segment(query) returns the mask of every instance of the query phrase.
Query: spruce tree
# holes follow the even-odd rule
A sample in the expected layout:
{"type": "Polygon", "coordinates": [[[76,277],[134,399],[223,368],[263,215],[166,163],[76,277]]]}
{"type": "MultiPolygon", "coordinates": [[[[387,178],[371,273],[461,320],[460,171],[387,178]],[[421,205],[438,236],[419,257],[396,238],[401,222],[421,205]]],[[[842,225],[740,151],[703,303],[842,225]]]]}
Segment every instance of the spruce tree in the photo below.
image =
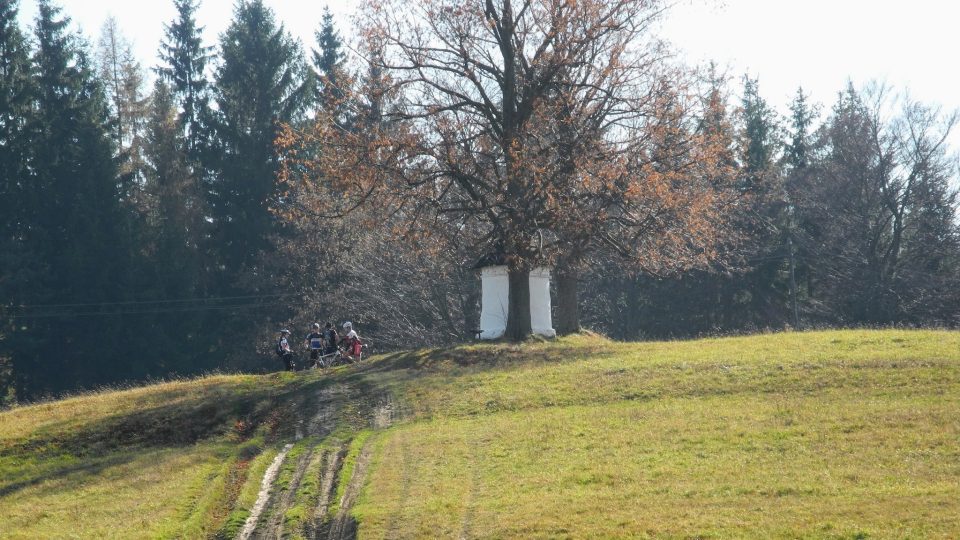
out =
{"type": "Polygon", "coordinates": [[[20,205],[18,201],[28,174],[27,162],[29,147],[27,136],[27,127],[33,90],[30,78],[30,64],[28,44],[18,25],[18,0],[0,0],[0,228],[0,252],[8,256],[15,243],[19,226],[18,214],[20,205]]]}
{"type": "Polygon", "coordinates": [[[785,185],[789,203],[786,226],[789,233],[789,248],[794,259],[795,279],[800,283],[795,285],[795,310],[799,310],[799,297],[810,298],[814,295],[815,284],[813,267],[816,263],[816,247],[819,243],[821,224],[804,207],[804,200],[810,198],[815,190],[811,183],[811,167],[814,163],[813,123],[816,118],[816,109],[808,103],[808,98],[800,87],[791,105],[789,141],[785,146],[784,159],[787,169],[785,185]]]}
{"type": "Polygon", "coordinates": [[[173,0],[178,13],[176,20],[165,26],[165,36],[161,44],[159,55],[164,64],[155,70],[170,86],[172,92],[182,109],[180,124],[186,135],[187,146],[192,157],[196,157],[204,140],[205,127],[204,122],[208,113],[209,85],[206,75],[206,68],[213,55],[213,48],[203,45],[202,34],[204,27],[197,26],[195,16],[196,11],[199,5],[197,0],[173,0]]]}
{"type": "Polygon", "coordinates": [[[760,95],[758,81],[745,76],[741,115],[741,157],[746,176],[747,187],[751,189],[762,188],[762,184],[766,181],[764,177],[771,174],[779,148],[778,129],[775,112],[760,95]]]}
{"type": "Polygon", "coordinates": [[[815,116],[815,112],[808,103],[808,98],[800,87],[790,107],[791,113],[790,119],[791,125],[790,141],[786,146],[786,159],[789,166],[794,169],[804,169],[810,164],[811,136],[811,129],[815,116]]]}
{"type": "MultiPolygon", "coordinates": [[[[186,150],[185,136],[180,124],[180,114],[176,97],[166,82],[159,78],[154,85],[145,135],[146,184],[152,203],[149,209],[149,241],[145,247],[150,255],[149,275],[159,299],[182,298],[202,298],[206,296],[202,255],[204,229],[202,196],[194,179],[193,167],[186,150]]],[[[206,312],[158,314],[155,319],[162,332],[160,347],[165,353],[156,359],[157,365],[153,367],[161,372],[191,373],[216,368],[209,353],[209,343],[200,344],[199,335],[227,331],[219,326],[205,326],[206,312]]]]}
{"type": "Polygon", "coordinates": [[[0,329],[0,408],[16,397],[12,377],[12,366],[8,362],[14,351],[10,337],[16,326],[11,307],[22,303],[23,295],[27,290],[26,275],[20,269],[28,267],[30,246],[23,242],[24,225],[23,198],[30,176],[28,165],[30,148],[27,128],[30,121],[30,104],[34,91],[30,78],[30,53],[26,39],[18,25],[18,0],[0,0],[0,277],[0,329]]]}
{"type": "MultiPolygon", "coordinates": [[[[792,291],[790,284],[789,214],[779,162],[781,143],[776,113],[760,94],[758,81],[745,75],[739,120],[739,153],[743,189],[748,196],[749,206],[744,231],[748,239],[740,251],[751,271],[732,283],[738,289],[731,297],[731,301],[741,304],[735,310],[767,318],[766,324],[785,323],[790,319],[789,305],[792,291]]],[[[763,319],[739,323],[761,324],[763,319]]]]}
{"type": "Polygon", "coordinates": [[[335,28],[333,17],[328,7],[325,6],[321,27],[315,34],[319,48],[312,51],[312,59],[317,81],[316,92],[316,99],[321,109],[335,115],[337,119],[342,121],[345,110],[344,98],[346,94],[344,86],[348,83],[344,67],[345,57],[342,40],[335,28]]]}
{"type": "Polygon", "coordinates": [[[362,102],[357,104],[359,130],[375,126],[382,126],[395,98],[391,82],[382,67],[382,49],[372,48],[366,53],[369,59],[367,70],[360,82],[359,91],[363,98],[362,102]]]}
{"type": "Polygon", "coordinates": [[[219,267],[233,275],[256,264],[260,257],[270,251],[268,237],[272,230],[274,221],[268,209],[268,199],[274,191],[277,162],[274,141],[280,124],[301,121],[311,96],[310,80],[300,46],[275,19],[273,12],[259,0],[237,3],[232,22],[221,38],[221,64],[216,74],[215,94],[217,109],[216,131],[218,152],[217,177],[212,189],[211,208],[215,228],[214,241],[220,255],[219,267]]]}
{"type": "MultiPolygon", "coordinates": [[[[41,0],[35,26],[35,81],[38,90],[34,102],[36,112],[31,131],[33,154],[30,179],[21,202],[27,209],[24,239],[32,247],[32,266],[24,271],[30,276],[30,285],[22,300],[28,305],[114,302],[124,296],[129,269],[131,217],[121,208],[117,172],[108,130],[108,114],[105,97],[79,40],[67,30],[70,21],[48,0],[41,0]]],[[[59,391],[85,382],[91,384],[116,379],[119,341],[104,339],[103,320],[93,317],[34,318],[17,328],[25,334],[14,360],[20,395],[28,396],[39,391],[59,391]]],[[[112,321],[112,331],[123,336],[123,321],[112,321]]]]}

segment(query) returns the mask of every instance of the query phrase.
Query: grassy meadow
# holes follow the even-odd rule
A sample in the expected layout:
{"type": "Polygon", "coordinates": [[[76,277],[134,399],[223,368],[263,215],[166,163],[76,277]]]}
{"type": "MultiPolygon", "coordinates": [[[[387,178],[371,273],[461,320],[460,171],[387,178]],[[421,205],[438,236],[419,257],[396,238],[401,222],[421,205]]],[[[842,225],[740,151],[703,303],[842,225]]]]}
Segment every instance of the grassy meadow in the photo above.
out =
{"type": "Polygon", "coordinates": [[[0,412],[0,538],[191,538],[234,537],[249,514],[265,470],[282,445],[295,442],[295,421],[327,405],[318,396],[340,395],[326,431],[299,439],[273,486],[285,504],[268,508],[263,523],[274,522],[286,537],[309,538],[346,513],[360,538],[960,538],[960,332],[887,330],[791,333],[679,342],[616,343],[588,335],[520,345],[490,344],[392,354],[334,372],[209,378],[92,395],[0,412]],[[326,467],[338,477],[323,481],[326,467]]]}
{"type": "Polygon", "coordinates": [[[107,391],[0,412],[0,538],[82,538],[213,537],[230,512],[250,462],[284,433],[280,415],[286,405],[310,385],[290,374],[267,376],[219,376],[115,392],[107,391]]]}

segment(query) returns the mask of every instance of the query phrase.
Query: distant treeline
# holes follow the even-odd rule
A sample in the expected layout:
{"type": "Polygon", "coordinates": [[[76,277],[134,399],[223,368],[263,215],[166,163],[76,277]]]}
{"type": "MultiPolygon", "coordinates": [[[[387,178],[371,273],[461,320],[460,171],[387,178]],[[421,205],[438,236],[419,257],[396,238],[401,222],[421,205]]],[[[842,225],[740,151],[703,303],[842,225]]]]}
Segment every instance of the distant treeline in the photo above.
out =
{"type": "MultiPolygon", "coordinates": [[[[137,60],[116,21],[108,20],[94,45],[72,32],[69,19],[52,1],[42,0],[30,34],[18,25],[18,0],[0,2],[0,405],[102,385],[224,369],[256,370],[271,366],[271,340],[278,329],[289,325],[298,339],[313,321],[353,321],[376,350],[457,342],[472,337],[478,322],[479,282],[471,267],[484,254],[469,245],[446,244],[436,250],[410,249],[368,215],[291,215],[297,202],[280,167],[293,159],[291,147],[277,144],[282,134],[325,121],[352,133],[383,120],[400,101],[374,48],[350,57],[328,11],[320,23],[316,46],[305,52],[261,0],[237,2],[230,25],[212,47],[196,22],[197,0],[173,0],[179,15],[168,23],[152,78],[137,60]]],[[[960,325],[960,226],[957,219],[957,161],[945,144],[957,117],[900,97],[879,86],[843,89],[834,105],[822,110],[800,91],[784,119],[760,96],[757,81],[748,77],[735,89],[711,68],[697,78],[703,113],[699,129],[709,129],[744,196],[710,267],[684,272],[648,272],[599,253],[580,259],[572,281],[584,325],[618,338],[677,337],[791,326],[918,325],[960,325]]],[[[324,151],[306,138],[298,140],[297,155],[324,151]]],[[[563,314],[566,330],[575,329],[580,320],[563,314]]]]}

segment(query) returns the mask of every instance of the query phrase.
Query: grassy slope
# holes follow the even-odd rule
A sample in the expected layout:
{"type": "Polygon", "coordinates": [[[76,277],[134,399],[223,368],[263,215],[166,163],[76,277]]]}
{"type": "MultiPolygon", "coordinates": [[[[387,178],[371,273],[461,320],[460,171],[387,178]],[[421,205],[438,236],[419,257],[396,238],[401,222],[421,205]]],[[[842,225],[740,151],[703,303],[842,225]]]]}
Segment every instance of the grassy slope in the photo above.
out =
{"type": "Polygon", "coordinates": [[[285,435],[282,419],[287,406],[318,382],[281,374],[267,377],[219,376],[192,381],[176,382],[119,392],[102,392],[0,413],[0,534],[0,538],[101,537],[201,537],[213,535],[223,524],[233,506],[251,460],[263,449],[285,435]]]}
{"type": "Polygon", "coordinates": [[[403,370],[384,373],[415,419],[380,436],[370,482],[357,509],[362,537],[402,536],[559,537],[809,537],[846,538],[957,537],[960,526],[960,333],[866,331],[789,334],[676,343],[612,344],[580,337],[555,345],[527,346],[521,354],[508,348],[471,348],[405,361],[433,373],[405,380],[403,370]],[[517,354],[532,360],[515,364],[517,354]]]}
{"type": "MultiPolygon", "coordinates": [[[[485,345],[395,355],[374,360],[362,370],[292,376],[220,377],[82,397],[0,413],[0,538],[38,538],[78,531],[85,537],[206,537],[238,527],[258,485],[261,466],[291,434],[284,428],[313,393],[335,384],[347,385],[371,401],[391,397],[398,419],[392,428],[362,433],[374,453],[360,500],[353,510],[361,537],[467,536],[486,537],[806,537],[847,538],[956,537],[960,524],[960,334],[944,332],[857,331],[791,334],[673,343],[617,344],[586,336],[521,346],[485,345]]],[[[364,427],[362,407],[346,407],[333,439],[347,441],[364,427]]],[[[301,522],[317,496],[315,481],[304,482],[288,521],[301,522]]],[[[342,474],[350,476],[350,456],[342,474]]]]}

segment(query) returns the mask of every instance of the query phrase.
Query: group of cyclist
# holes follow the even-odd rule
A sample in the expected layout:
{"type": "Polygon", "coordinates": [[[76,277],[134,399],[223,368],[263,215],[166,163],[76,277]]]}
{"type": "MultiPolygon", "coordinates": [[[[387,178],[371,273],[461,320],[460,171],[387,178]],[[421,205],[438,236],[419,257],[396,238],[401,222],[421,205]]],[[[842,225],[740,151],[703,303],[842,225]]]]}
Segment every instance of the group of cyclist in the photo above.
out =
{"type": "MultiPolygon", "coordinates": [[[[341,336],[329,321],[322,330],[320,323],[314,323],[311,332],[304,338],[304,345],[310,352],[310,360],[308,368],[325,367],[332,364],[332,360],[336,358],[350,362],[358,361],[362,358],[363,345],[359,336],[353,328],[352,323],[348,321],[343,324],[343,335],[341,336]]],[[[295,369],[294,356],[289,338],[291,334],[289,330],[285,329],[280,332],[276,347],[276,352],[288,372],[295,369]]]]}

